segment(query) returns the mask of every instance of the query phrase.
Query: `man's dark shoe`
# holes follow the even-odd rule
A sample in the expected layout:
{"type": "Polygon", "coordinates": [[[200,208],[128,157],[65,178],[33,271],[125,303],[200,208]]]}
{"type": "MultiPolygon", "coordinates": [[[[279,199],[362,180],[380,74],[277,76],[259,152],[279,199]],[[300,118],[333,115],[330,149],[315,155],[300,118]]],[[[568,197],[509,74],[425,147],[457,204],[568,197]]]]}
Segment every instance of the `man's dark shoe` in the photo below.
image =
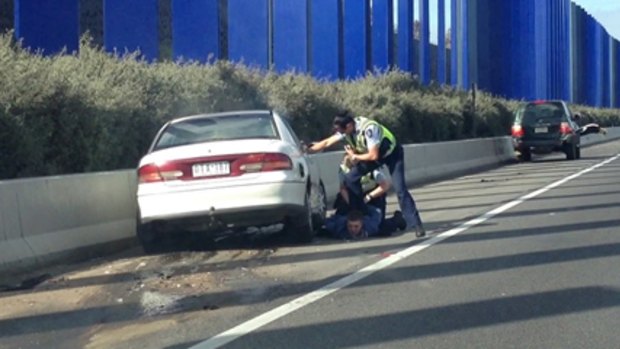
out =
{"type": "Polygon", "coordinates": [[[421,223],[415,227],[416,233],[416,237],[418,237],[418,238],[426,236],[426,232],[424,228],[422,223],[421,223]]]}
{"type": "Polygon", "coordinates": [[[402,212],[400,211],[395,211],[393,217],[394,221],[396,224],[398,229],[401,231],[405,230],[407,226],[407,223],[403,216],[402,212]]]}

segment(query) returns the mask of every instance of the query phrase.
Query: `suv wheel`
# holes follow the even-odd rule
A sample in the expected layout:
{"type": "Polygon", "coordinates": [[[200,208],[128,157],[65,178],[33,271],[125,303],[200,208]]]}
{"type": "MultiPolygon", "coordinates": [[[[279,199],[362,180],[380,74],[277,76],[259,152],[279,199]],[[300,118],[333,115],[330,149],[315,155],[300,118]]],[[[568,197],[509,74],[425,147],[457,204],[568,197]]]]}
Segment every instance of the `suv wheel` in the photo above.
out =
{"type": "Polygon", "coordinates": [[[577,148],[576,146],[576,159],[580,159],[581,157],[581,149],[579,145],[577,148]]]}
{"type": "Polygon", "coordinates": [[[524,161],[531,161],[532,158],[531,151],[530,149],[525,149],[521,150],[521,160],[524,161]]]}
{"type": "Polygon", "coordinates": [[[288,217],[284,228],[286,234],[293,238],[294,241],[300,243],[308,243],[313,240],[315,233],[313,223],[312,207],[310,201],[310,194],[308,191],[305,196],[305,203],[303,212],[294,216],[288,217]]]}
{"type": "Polygon", "coordinates": [[[564,146],[564,151],[566,155],[566,159],[568,160],[572,160],[576,159],[577,155],[577,147],[572,143],[566,143],[564,146]]]}

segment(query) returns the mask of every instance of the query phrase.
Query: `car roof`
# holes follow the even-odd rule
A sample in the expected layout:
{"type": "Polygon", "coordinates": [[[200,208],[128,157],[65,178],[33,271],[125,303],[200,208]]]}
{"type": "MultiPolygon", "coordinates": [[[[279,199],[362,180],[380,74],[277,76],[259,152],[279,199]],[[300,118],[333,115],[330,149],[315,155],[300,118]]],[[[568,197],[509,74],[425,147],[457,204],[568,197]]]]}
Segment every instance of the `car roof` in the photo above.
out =
{"type": "Polygon", "coordinates": [[[266,115],[274,113],[270,110],[239,110],[237,111],[232,111],[212,113],[199,114],[188,116],[179,117],[172,120],[168,123],[172,124],[189,120],[202,119],[208,118],[225,116],[234,115],[243,115],[260,114],[264,114],[266,115]]]}

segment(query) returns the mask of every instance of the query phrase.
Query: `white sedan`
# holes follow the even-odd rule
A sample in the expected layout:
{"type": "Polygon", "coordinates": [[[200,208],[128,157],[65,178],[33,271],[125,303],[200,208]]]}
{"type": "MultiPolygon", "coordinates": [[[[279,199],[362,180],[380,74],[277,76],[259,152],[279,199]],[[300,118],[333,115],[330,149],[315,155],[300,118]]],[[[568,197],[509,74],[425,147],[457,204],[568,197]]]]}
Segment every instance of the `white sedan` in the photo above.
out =
{"type": "Polygon", "coordinates": [[[170,121],[159,130],[148,152],[139,162],[137,199],[138,207],[137,234],[145,252],[154,252],[159,246],[161,234],[182,230],[197,231],[214,236],[245,230],[249,227],[266,226],[283,223],[285,231],[300,242],[310,242],[313,238],[316,230],[323,222],[326,212],[326,197],[318,166],[306,152],[287,120],[273,111],[257,110],[207,114],[184,117],[170,121]]]}

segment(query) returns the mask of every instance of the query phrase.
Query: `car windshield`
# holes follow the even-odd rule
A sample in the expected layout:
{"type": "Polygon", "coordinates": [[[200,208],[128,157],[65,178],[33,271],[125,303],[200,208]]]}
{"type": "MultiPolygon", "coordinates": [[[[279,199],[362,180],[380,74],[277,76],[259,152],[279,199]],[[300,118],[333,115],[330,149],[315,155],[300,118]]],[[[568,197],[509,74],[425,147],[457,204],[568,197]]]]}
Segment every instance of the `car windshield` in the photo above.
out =
{"type": "Polygon", "coordinates": [[[529,124],[542,123],[559,123],[563,121],[564,113],[564,109],[560,103],[546,102],[544,103],[534,103],[528,104],[520,109],[517,114],[517,118],[516,119],[517,123],[529,124]]]}
{"type": "Polygon", "coordinates": [[[178,146],[199,143],[219,141],[239,140],[248,139],[275,139],[279,138],[277,130],[272,115],[265,113],[255,114],[230,114],[218,116],[208,116],[196,118],[192,118],[170,124],[164,131],[159,138],[154,148],[156,150],[178,146]]]}

